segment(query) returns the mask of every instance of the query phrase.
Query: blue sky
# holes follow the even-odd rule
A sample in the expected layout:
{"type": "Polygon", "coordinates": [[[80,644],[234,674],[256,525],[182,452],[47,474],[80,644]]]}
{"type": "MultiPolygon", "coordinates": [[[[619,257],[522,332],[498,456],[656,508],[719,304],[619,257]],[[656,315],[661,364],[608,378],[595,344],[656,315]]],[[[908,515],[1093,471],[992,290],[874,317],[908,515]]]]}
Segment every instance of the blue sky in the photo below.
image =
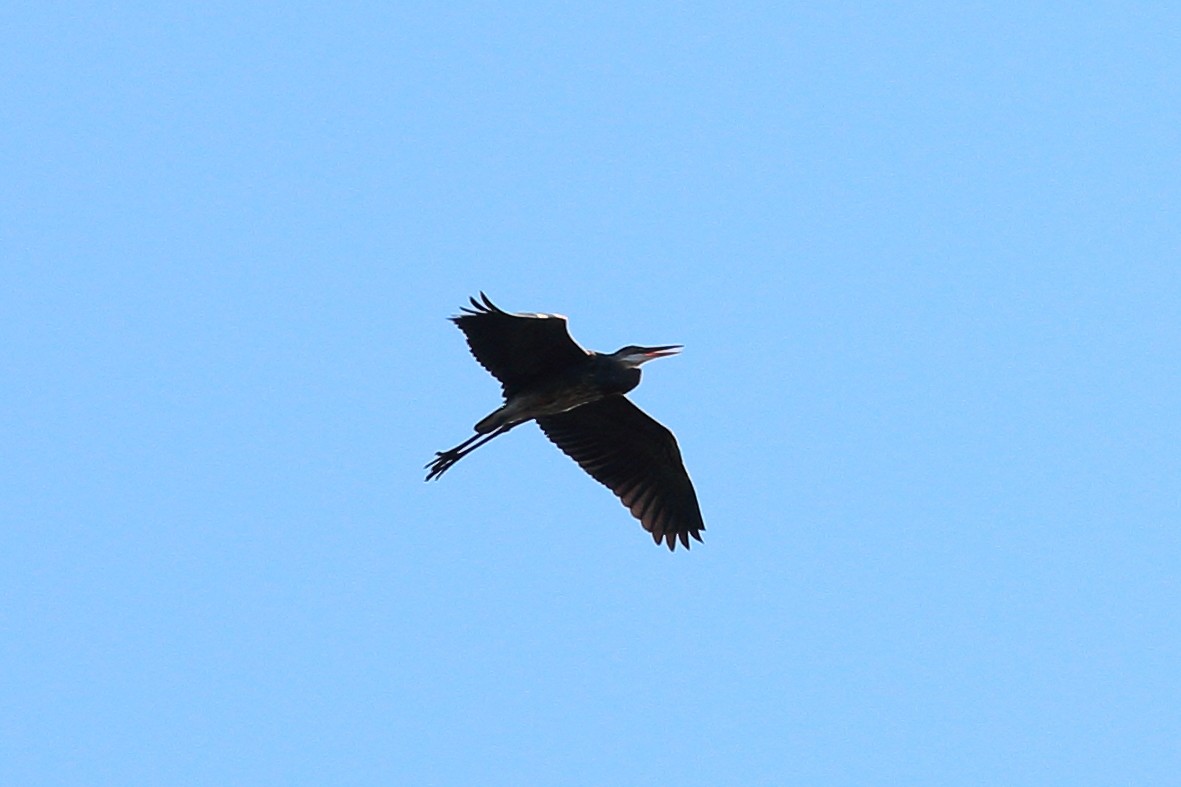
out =
{"type": "Polygon", "coordinates": [[[594,10],[543,4],[60,4],[13,5],[1,13],[0,317],[5,384],[0,389],[0,782],[7,784],[1029,784],[1165,784],[1181,773],[1181,271],[1181,12],[1172,4],[632,4],[594,10]],[[658,549],[618,503],[529,426],[495,441],[428,486],[421,466],[498,403],[498,391],[445,318],[481,289],[508,310],[564,312],[585,347],[684,343],[682,356],[650,365],[634,400],[677,433],[709,526],[692,552],[658,549]]]}

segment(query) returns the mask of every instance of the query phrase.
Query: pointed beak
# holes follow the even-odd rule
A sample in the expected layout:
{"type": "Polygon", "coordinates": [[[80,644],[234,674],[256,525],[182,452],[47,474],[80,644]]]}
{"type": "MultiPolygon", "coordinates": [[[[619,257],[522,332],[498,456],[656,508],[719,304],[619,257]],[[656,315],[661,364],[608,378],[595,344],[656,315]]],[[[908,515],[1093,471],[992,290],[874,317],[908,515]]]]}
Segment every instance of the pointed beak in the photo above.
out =
{"type": "Polygon", "coordinates": [[[646,359],[652,359],[670,356],[679,353],[683,346],[681,345],[664,345],[666,346],[647,347],[643,348],[643,354],[646,359]]]}

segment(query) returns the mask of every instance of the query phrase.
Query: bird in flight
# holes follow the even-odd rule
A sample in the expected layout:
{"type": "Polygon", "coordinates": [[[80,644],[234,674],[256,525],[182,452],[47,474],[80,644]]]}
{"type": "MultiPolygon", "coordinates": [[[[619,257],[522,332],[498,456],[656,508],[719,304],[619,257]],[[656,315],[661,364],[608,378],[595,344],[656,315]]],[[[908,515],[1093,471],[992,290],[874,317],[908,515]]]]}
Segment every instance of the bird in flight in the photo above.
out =
{"type": "Polygon", "coordinates": [[[483,292],[451,320],[464,332],[474,358],[502,384],[504,404],[474,425],[475,435],[451,449],[439,452],[427,466],[427,481],[438,478],[472,450],[532,419],[550,440],[594,478],[609,488],[641,523],[657,544],[664,542],[673,551],[678,540],[687,549],[705,527],[696,496],[673,433],[638,408],[624,395],[640,383],[642,363],[679,352],[681,345],[627,346],[609,355],[585,350],[570,337],[565,316],[550,314],[512,314],[497,308],[483,292]]]}

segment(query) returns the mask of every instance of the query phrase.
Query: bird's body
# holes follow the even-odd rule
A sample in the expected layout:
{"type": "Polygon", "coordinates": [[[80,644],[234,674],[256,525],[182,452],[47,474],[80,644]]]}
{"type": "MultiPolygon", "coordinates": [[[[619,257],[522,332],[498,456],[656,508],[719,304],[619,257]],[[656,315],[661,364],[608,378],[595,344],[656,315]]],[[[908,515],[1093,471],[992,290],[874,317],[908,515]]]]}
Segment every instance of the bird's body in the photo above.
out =
{"type": "Polygon", "coordinates": [[[640,382],[641,374],[639,368],[623,368],[610,361],[610,357],[591,352],[585,360],[562,371],[552,379],[509,397],[503,406],[475,425],[475,431],[481,435],[509,422],[522,422],[544,416],[560,414],[611,395],[621,395],[635,388],[640,382]]]}
{"type": "Polygon", "coordinates": [[[439,452],[429,465],[427,480],[438,477],[469,452],[522,423],[535,419],[545,435],[596,479],[611,489],[659,543],[664,540],[671,551],[678,540],[688,549],[690,536],[698,541],[705,528],[695,494],[672,433],[641,411],[624,396],[641,382],[640,364],[677,352],[679,345],[651,347],[628,346],[610,355],[583,350],[567,333],[565,318],[558,315],[505,313],[481,293],[481,300],[471,299],[472,306],[452,320],[461,328],[476,359],[501,382],[506,403],[476,424],[474,436],[449,451],[439,452]]]}

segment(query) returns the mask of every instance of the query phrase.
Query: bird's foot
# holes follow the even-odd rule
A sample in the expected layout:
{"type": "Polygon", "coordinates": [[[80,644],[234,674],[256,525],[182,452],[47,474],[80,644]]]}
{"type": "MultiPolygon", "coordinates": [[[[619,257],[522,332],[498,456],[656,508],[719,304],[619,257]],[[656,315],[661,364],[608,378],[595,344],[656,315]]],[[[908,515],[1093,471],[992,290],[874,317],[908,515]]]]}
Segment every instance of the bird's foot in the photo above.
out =
{"type": "Polygon", "coordinates": [[[425,480],[429,481],[439,477],[457,462],[465,453],[455,449],[451,449],[446,451],[436,452],[436,458],[424,466],[429,470],[425,480]]]}

